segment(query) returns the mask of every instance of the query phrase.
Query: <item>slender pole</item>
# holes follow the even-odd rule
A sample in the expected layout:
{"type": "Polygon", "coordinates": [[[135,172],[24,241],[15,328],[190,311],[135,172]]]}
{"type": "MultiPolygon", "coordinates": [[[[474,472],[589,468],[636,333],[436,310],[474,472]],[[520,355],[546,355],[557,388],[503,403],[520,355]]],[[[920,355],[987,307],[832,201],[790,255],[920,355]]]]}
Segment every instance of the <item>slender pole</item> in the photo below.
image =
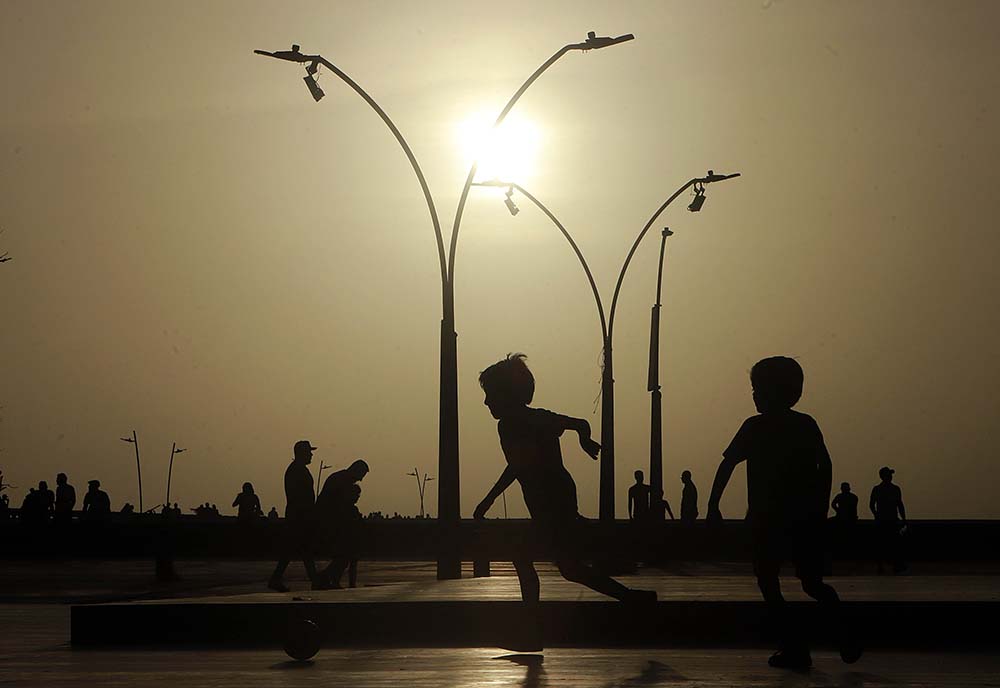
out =
{"type": "Polygon", "coordinates": [[[176,452],[176,441],[172,445],[168,469],[168,477],[166,491],[166,502],[165,506],[168,510],[170,507],[170,493],[173,459],[176,452]]]}
{"type": "Polygon", "coordinates": [[[133,442],[135,450],[137,465],[138,486],[139,506],[139,513],[143,513],[143,502],[142,491],[141,474],[140,453],[139,444],[137,438],[137,434],[135,430],[133,430],[133,442]]]}
{"type": "Polygon", "coordinates": [[[662,396],[659,378],[659,340],[661,305],[661,291],[666,239],[674,233],[668,228],[664,228],[662,233],[657,278],[655,302],[651,310],[649,362],[649,372],[647,390],[651,392],[650,430],[650,454],[649,467],[651,516],[653,520],[665,520],[662,455],[662,396]]]}

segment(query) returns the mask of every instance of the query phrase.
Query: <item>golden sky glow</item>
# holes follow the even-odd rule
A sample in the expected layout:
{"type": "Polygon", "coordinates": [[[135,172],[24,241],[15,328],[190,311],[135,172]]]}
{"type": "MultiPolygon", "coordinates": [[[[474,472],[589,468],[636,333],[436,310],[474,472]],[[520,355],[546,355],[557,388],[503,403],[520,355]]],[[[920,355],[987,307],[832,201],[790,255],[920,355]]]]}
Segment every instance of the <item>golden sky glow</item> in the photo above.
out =
{"type": "MultiPolygon", "coordinates": [[[[710,187],[702,213],[688,214],[679,198],[640,246],[623,288],[615,326],[618,513],[625,515],[625,487],[648,460],[647,351],[660,226],[671,226],[664,276],[662,346],[665,487],[676,512],[681,470],[690,469],[705,501],[721,452],[752,408],[746,375],[756,359],[780,353],[798,357],[807,375],[801,409],[817,417],[833,457],[835,482],[850,481],[864,502],[882,464],[894,467],[911,517],[1000,517],[1000,482],[982,479],[991,472],[1000,363],[1000,292],[996,287],[1000,91],[999,4],[991,0],[830,2],[514,1],[489,12],[469,2],[156,2],[136,0],[47,3],[7,0],[1,4],[0,249],[14,259],[0,266],[0,463],[18,505],[27,487],[64,470],[79,492],[96,476],[116,505],[136,500],[133,448],[117,439],[137,429],[143,453],[144,498],[151,507],[164,492],[171,442],[188,449],[174,461],[171,495],[187,508],[207,500],[227,509],[245,479],[254,483],[265,509],[283,506],[281,475],[298,438],[317,444],[316,462],[341,467],[362,456],[371,464],[360,508],[417,513],[412,467],[436,475],[440,284],[434,235],[414,172],[384,124],[353,91],[324,70],[322,102],[311,99],[300,66],[254,55],[253,49],[321,52],[365,87],[395,120],[421,162],[447,235],[476,140],[526,77],[563,45],[596,33],[637,38],[609,49],[568,53],[524,94],[478,178],[512,175],[561,219],[585,253],[607,305],[630,241],[669,193],[706,170],[743,172],[741,179],[710,187]]],[[[469,195],[455,266],[463,514],[467,517],[503,467],[495,423],[483,406],[477,373],[509,351],[525,351],[537,380],[536,405],[588,419],[599,436],[600,330],[589,286],[572,251],[547,219],[522,198],[514,219],[495,195],[478,188],[469,195]]],[[[598,466],[568,440],[562,446],[585,516],[597,515],[598,466]]],[[[722,506],[727,517],[742,515],[746,501],[738,472],[722,506]]],[[[510,515],[526,514],[515,489],[507,496],[510,515]]],[[[436,514],[436,481],[426,499],[436,514]]]]}

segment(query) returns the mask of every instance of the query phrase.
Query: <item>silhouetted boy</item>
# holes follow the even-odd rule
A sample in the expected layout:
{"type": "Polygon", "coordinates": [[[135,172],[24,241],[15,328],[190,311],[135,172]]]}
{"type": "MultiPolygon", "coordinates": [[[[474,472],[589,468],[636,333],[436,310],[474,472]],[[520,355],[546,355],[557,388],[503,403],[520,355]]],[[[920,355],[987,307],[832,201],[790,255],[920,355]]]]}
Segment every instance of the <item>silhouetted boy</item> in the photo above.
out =
{"type": "Polygon", "coordinates": [[[872,489],[869,506],[875,519],[879,541],[878,572],[883,573],[883,561],[890,561],[894,573],[901,573],[907,569],[902,557],[901,534],[906,525],[906,515],[900,488],[892,482],[894,470],[884,465],[879,471],[881,482],[872,489]]]}
{"type": "MultiPolygon", "coordinates": [[[[761,360],[753,366],[750,374],[754,402],[759,414],[746,419],[726,450],[716,475],[708,505],[707,518],[714,523],[722,520],[719,502],[735,467],[743,461],[747,461],[748,523],[752,540],[754,570],[758,585],[780,632],[780,648],[769,660],[770,666],[801,669],[811,666],[811,658],[803,630],[791,623],[779,583],[780,565],[785,558],[793,561],[804,592],[824,605],[830,612],[839,611],[839,598],[835,590],[823,581],[823,535],[832,478],[832,464],[819,428],[813,417],[791,410],[802,394],[803,371],[794,359],[779,356],[761,360]]],[[[837,619],[842,660],[851,663],[860,657],[860,649],[843,637],[844,626],[837,619]]]]}
{"type": "MultiPolygon", "coordinates": [[[[474,511],[474,518],[483,519],[497,497],[517,479],[519,483],[535,529],[555,555],[555,564],[565,578],[622,601],[656,601],[655,591],[632,590],[585,564],[579,559],[576,530],[582,518],[578,512],[575,482],[563,464],[559,439],[565,429],[578,432],[580,446],[593,460],[597,459],[601,446],[590,437],[590,427],[587,421],[528,406],[533,397],[535,381],[521,354],[509,354],[506,358],[483,370],[478,378],[485,393],[485,404],[498,422],[498,434],[507,465],[494,486],[474,511]]],[[[530,603],[539,601],[539,579],[531,559],[523,558],[513,562],[518,577],[523,601],[530,603]]]]}
{"type": "Polygon", "coordinates": [[[839,524],[846,525],[853,525],[858,519],[858,499],[856,495],[851,492],[850,484],[846,482],[842,482],[841,487],[841,491],[832,501],[831,506],[835,513],[836,519],[839,524]]]}
{"type": "Polygon", "coordinates": [[[285,551],[282,559],[277,562],[276,567],[268,582],[268,588],[280,592],[288,592],[289,588],[283,583],[283,576],[292,556],[302,557],[303,565],[314,587],[317,583],[315,565],[311,555],[311,536],[314,523],[315,496],[314,491],[314,481],[308,467],[315,449],[308,440],[299,440],[293,447],[293,460],[284,473],[284,485],[286,497],[285,530],[282,542],[285,551]]]}
{"type": "Polygon", "coordinates": [[[644,475],[640,469],[634,472],[635,483],[628,490],[628,513],[631,520],[638,522],[646,521],[649,511],[650,487],[643,483],[644,475]]]}
{"type": "Polygon", "coordinates": [[[681,475],[681,480],[683,484],[681,507],[681,522],[688,524],[692,523],[698,518],[698,494],[697,489],[692,479],[692,473],[688,470],[684,470],[681,475]]]}
{"type": "Polygon", "coordinates": [[[56,478],[55,507],[55,520],[63,523],[70,520],[76,503],[76,495],[74,487],[68,484],[68,479],[65,473],[59,473],[56,478]]]}
{"type": "Polygon", "coordinates": [[[340,581],[345,570],[355,561],[354,568],[356,577],[356,554],[358,543],[357,520],[361,518],[356,505],[362,491],[359,484],[369,472],[369,466],[363,459],[355,460],[348,468],[331,473],[325,481],[317,500],[316,507],[319,524],[332,551],[330,563],[318,576],[318,588],[341,588],[340,581]]]}

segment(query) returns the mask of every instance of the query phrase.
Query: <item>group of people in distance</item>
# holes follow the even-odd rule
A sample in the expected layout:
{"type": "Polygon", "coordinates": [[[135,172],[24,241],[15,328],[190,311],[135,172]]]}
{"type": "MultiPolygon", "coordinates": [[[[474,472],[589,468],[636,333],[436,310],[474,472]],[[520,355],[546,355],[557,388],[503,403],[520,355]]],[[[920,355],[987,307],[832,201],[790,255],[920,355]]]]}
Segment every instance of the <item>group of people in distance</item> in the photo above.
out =
{"type": "Polygon", "coordinates": [[[362,492],[359,484],[369,472],[369,465],[360,459],[353,462],[348,468],[334,472],[327,477],[317,497],[312,475],[308,468],[316,448],[307,440],[299,440],[293,447],[293,460],[285,471],[284,486],[286,497],[284,553],[278,562],[268,582],[268,588],[280,592],[290,591],[283,579],[285,571],[292,558],[301,557],[314,590],[340,588],[344,572],[349,571],[348,583],[352,587],[356,586],[357,566],[357,526],[362,517],[356,505],[362,492]],[[328,567],[318,572],[311,554],[317,547],[325,548],[330,554],[328,567]]]}
{"type": "MultiPolygon", "coordinates": [[[[661,494],[654,494],[650,485],[644,484],[644,474],[642,470],[636,470],[634,474],[635,482],[628,490],[628,514],[631,521],[638,523],[648,522],[652,520],[660,520],[664,514],[674,520],[675,516],[667,500],[661,494]],[[654,510],[658,507],[660,511],[654,517],[654,510]]],[[[681,475],[681,481],[683,485],[680,518],[681,522],[686,524],[693,523],[698,517],[697,499],[697,489],[692,479],[692,473],[688,470],[684,470],[681,475]]]]}
{"type": "MultiPolygon", "coordinates": [[[[37,489],[31,488],[24,498],[19,512],[21,522],[28,525],[44,523],[51,518],[54,522],[65,523],[71,519],[77,500],[75,488],[69,484],[67,474],[59,473],[56,478],[56,491],[52,491],[45,480],[39,481],[37,489]]],[[[100,518],[111,513],[111,503],[107,493],[100,489],[100,480],[88,480],[88,490],[84,497],[81,512],[82,518],[89,519],[100,518]]]]}

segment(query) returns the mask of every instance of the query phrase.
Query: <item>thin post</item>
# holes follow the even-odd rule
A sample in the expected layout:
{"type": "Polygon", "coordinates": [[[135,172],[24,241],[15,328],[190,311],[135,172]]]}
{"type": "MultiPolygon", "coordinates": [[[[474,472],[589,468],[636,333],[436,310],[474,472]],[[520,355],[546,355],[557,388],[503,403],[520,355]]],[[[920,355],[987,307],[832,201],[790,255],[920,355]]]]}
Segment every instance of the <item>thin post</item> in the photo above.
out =
{"type": "Polygon", "coordinates": [[[137,465],[138,486],[139,504],[139,512],[143,513],[143,500],[142,493],[141,472],[140,453],[139,444],[137,438],[137,434],[135,430],[133,430],[133,442],[135,450],[137,465]]]}
{"type": "Polygon", "coordinates": [[[663,228],[659,257],[655,302],[651,310],[649,369],[647,391],[651,392],[650,431],[650,458],[649,462],[651,517],[655,520],[664,520],[665,516],[664,501],[662,451],[662,395],[659,377],[659,355],[661,300],[661,291],[666,239],[674,233],[668,228],[663,228]]]}
{"type": "Polygon", "coordinates": [[[170,491],[172,472],[172,465],[174,456],[176,452],[176,442],[173,442],[170,457],[168,468],[168,477],[166,489],[165,509],[170,509],[170,491]]]}

